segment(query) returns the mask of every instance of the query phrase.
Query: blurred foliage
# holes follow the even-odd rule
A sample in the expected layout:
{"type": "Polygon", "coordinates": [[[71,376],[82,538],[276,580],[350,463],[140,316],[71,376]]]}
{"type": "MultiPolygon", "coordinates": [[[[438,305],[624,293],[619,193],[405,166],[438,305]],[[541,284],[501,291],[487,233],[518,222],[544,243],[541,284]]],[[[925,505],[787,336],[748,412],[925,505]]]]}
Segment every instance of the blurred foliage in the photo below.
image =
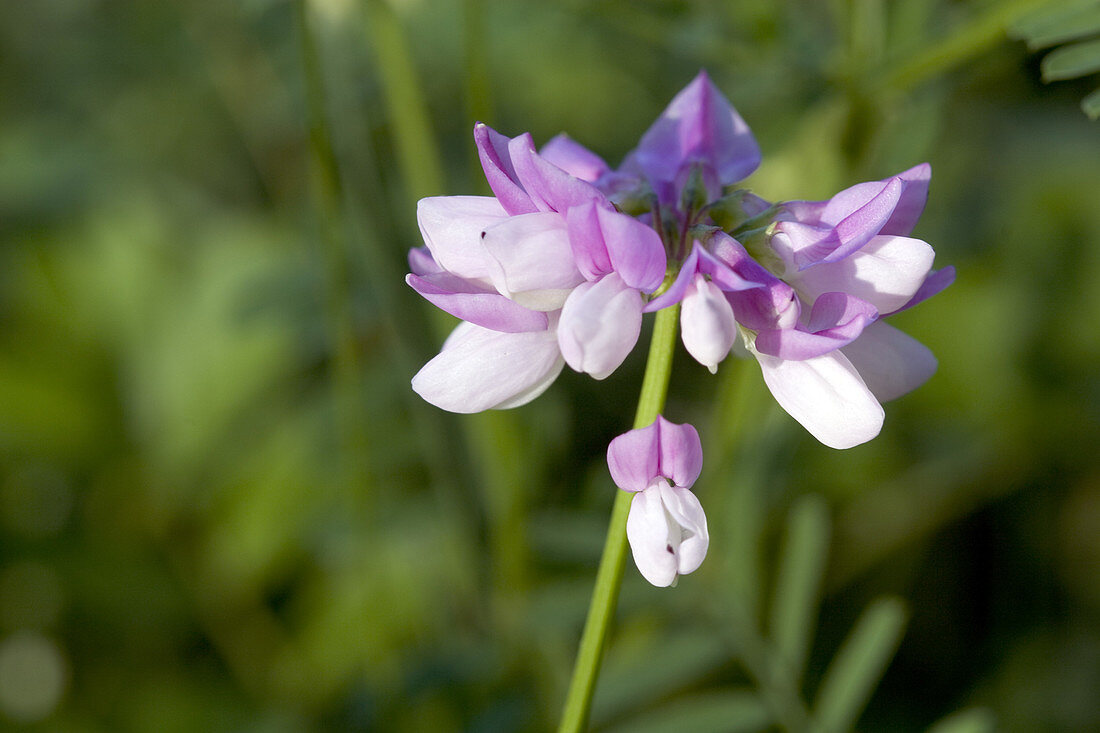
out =
{"type": "Polygon", "coordinates": [[[700,426],[708,459],[697,489],[711,519],[710,558],[675,590],[653,589],[628,567],[616,629],[595,703],[594,728],[619,731],[766,730],[809,704],[837,730],[1076,731],[1100,729],[1100,288],[1100,145],[1096,128],[1075,109],[1088,79],[1043,86],[1061,63],[1088,71],[1087,31],[1058,34],[1028,18],[1057,16],[1044,2],[950,0],[712,1],[343,0],[150,3],[133,0],[41,0],[0,4],[0,721],[18,731],[544,731],[558,716],[613,495],[602,452],[633,414],[644,349],[604,383],[567,373],[536,403],[511,412],[455,417],[425,405],[407,388],[410,376],[437,348],[449,324],[401,284],[406,249],[417,244],[414,202],[421,195],[483,191],[469,138],[474,117],[542,141],[563,130],[616,163],[677,90],[704,66],[755,130],[766,162],[749,183],[768,198],[813,198],[929,160],[935,172],[929,207],[917,230],[960,275],[953,288],[897,320],[938,354],[941,372],[925,387],[889,406],[882,436],[846,453],[821,448],[771,402],[753,363],[726,362],[716,378],[679,354],[667,415],[700,426]],[[1006,34],[1010,26],[1036,49],[1075,41],[1041,60],[1006,34]]]}
{"type": "MultiPolygon", "coordinates": [[[[1100,71],[1100,3],[1095,0],[1086,0],[1057,5],[1028,15],[1019,20],[1011,29],[1013,36],[1024,39],[1032,50],[1062,45],[1049,53],[1043,58],[1041,67],[1043,81],[1049,81],[1078,78],[1100,71]]],[[[1100,87],[1085,97],[1081,104],[1082,110],[1093,120],[1100,118],[1100,87]]]]}

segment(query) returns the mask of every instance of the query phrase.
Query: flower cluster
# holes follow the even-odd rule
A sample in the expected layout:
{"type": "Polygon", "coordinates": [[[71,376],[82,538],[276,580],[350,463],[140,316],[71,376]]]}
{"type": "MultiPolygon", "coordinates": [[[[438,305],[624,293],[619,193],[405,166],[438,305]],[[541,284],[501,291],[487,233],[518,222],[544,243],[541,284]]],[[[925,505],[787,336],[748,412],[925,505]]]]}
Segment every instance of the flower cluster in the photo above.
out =
{"type": "MultiPolygon", "coordinates": [[[[537,150],[529,133],[511,139],[482,124],[475,125],[474,138],[492,196],[434,197],[420,201],[417,217],[426,247],[411,251],[408,284],[429,301],[462,320],[437,354],[413,379],[413,387],[425,400],[446,410],[465,413],[523,405],[546,390],[565,365],[603,380],[622,364],[638,340],[643,314],[679,304],[682,340],[689,354],[713,372],[730,352],[754,356],[776,401],[822,443],[835,448],[853,447],[878,435],[884,416],[881,404],[919,386],[935,372],[936,360],[925,346],[886,323],[886,318],[939,292],[954,279],[952,267],[933,272],[933,249],[910,235],[927,199],[930,169],[926,163],[886,179],[854,185],[825,201],[770,202],[736,185],[758,167],[762,155],[746,123],[702,71],[672,102],[617,169],[563,134],[537,150]]],[[[695,568],[706,549],[705,519],[687,480],[664,473],[665,455],[655,473],[639,449],[608,455],[619,487],[635,492],[629,535],[638,565],[654,584],[695,568]],[[671,548],[663,564],[641,560],[652,555],[643,537],[658,538],[658,555],[671,548]],[[667,540],[674,524],[685,532],[683,542],[667,540]],[[643,461],[628,471],[629,460],[643,461]]],[[[643,442],[659,446],[672,424],[659,419],[643,442]]],[[[691,442],[677,438],[668,444],[683,447],[691,442]]]]}

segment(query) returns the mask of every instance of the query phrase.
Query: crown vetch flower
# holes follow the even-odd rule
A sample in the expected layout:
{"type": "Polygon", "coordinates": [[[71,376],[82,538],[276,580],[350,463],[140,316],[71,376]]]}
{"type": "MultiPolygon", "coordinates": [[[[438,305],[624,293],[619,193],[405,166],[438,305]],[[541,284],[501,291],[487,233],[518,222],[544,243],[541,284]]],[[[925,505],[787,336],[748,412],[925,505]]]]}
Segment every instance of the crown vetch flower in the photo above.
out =
{"type": "Polygon", "coordinates": [[[494,197],[440,197],[421,200],[417,213],[426,248],[410,253],[409,285],[431,302],[465,321],[414,379],[414,388],[431,403],[461,412],[522,404],[544,390],[565,365],[601,380],[618,368],[637,342],[643,314],[681,303],[681,333],[686,350],[713,373],[731,350],[751,354],[759,364],[766,384],[781,406],[824,444],[843,449],[867,441],[880,431],[884,414],[880,403],[919,387],[936,370],[936,360],[928,349],[882,320],[939,292],[954,279],[953,268],[932,271],[933,248],[911,234],[927,200],[931,168],[924,163],[891,177],[854,185],[826,200],[773,203],[735,186],[760,164],[760,151],[746,123],[703,71],[670,103],[617,169],[564,134],[550,140],[539,153],[528,133],[510,139],[483,124],[474,126],[475,144],[494,197]],[[655,298],[667,271],[676,276],[655,298]]]}
{"type": "Polygon", "coordinates": [[[679,576],[696,570],[705,558],[709,542],[705,515],[699,501],[689,489],[699,477],[702,464],[702,451],[698,433],[690,424],[672,424],[661,415],[652,424],[644,428],[632,430],[611,440],[607,453],[608,466],[615,484],[624,490],[635,492],[627,521],[627,536],[637,568],[650,584],[662,587],[674,584],[679,576]]]}

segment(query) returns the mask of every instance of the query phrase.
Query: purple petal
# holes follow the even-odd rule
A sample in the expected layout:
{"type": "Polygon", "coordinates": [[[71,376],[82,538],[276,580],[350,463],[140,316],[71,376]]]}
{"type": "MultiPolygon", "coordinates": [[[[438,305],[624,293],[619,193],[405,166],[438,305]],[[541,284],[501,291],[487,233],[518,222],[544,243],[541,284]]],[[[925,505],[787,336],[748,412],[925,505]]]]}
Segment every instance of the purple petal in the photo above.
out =
{"type": "Polygon", "coordinates": [[[442,268],[436,262],[432,256],[430,250],[426,247],[415,247],[410,249],[408,256],[408,261],[410,268],[414,274],[422,276],[442,272],[442,268]]]}
{"type": "Polygon", "coordinates": [[[643,312],[654,312],[673,305],[681,301],[685,295],[690,284],[693,280],[698,268],[700,246],[696,243],[691,252],[682,264],[676,278],[666,291],[652,300],[644,307],[643,312]]]}
{"type": "Polygon", "coordinates": [[[858,339],[844,348],[842,353],[848,358],[877,399],[884,402],[897,398],[917,388],[929,379],[937,370],[937,360],[930,350],[918,341],[899,330],[881,321],[869,326],[858,339]]]}
{"type": "Polygon", "coordinates": [[[644,312],[653,312],[680,302],[685,296],[697,272],[706,274],[718,288],[728,293],[745,290],[764,288],[772,284],[783,285],[780,281],[757,264],[737,241],[722,232],[718,232],[710,239],[713,252],[696,241],[671,286],[662,294],[648,303],[644,312]]]}
{"type": "Polygon", "coordinates": [[[703,162],[714,170],[720,184],[731,184],[748,176],[760,163],[760,151],[746,123],[703,71],[675,97],[658,119],[643,136],[631,159],[652,181],[674,181],[684,168],[694,161],[703,162]]]}
{"type": "Polygon", "coordinates": [[[874,307],[858,298],[842,293],[834,292],[821,295],[815,302],[807,325],[793,328],[762,331],[757,334],[754,346],[760,353],[785,359],[803,360],[821,356],[855,341],[869,324],[873,323],[878,314],[874,307]]]}
{"type": "Polygon", "coordinates": [[[418,223],[425,242],[439,268],[468,279],[488,278],[490,271],[490,265],[480,244],[481,234],[485,229],[506,220],[507,214],[498,201],[491,197],[459,196],[422,198],[418,203],[417,212],[418,223]]]}
{"type": "MultiPolygon", "coordinates": [[[[822,214],[822,223],[831,224],[834,217],[844,214],[843,218],[836,222],[830,235],[815,245],[800,248],[795,259],[798,269],[803,270],[816,264],[841,260],[862,248],[873,237],[877,235],[889,220],[901,196],[903,185],[899,178],[892,178],[884,184],[860,184],[848,191],[858,191],[834,207],[834,203],[843,196],[843,192],[833,199],[822,214]],[[867,194],[874,194],[850,213],[846,213],[851,205],[862,200],[867,194]]],[[[789,229],[780,223],[779,230],[789,229]]]]}
{"type": "Polygon", "coordinates": [[[460,413],[474,413],[489,409],[519,406],[537,397],[555,380],[563,365],[553,331],[514,333],[504,333],[491,330],[469,323],[458,325],[444,344],[440,353],[423,367],[412,380],[412,388],[428,402],[445,410],[460,413]]]}
{"type": "Polygon", "coordinates": [[[817,439],[825,445],[839,449],[849,448],[867,441],[879,434],[884,416],[882,408],[847,358],[837,350],[825,355],[802,361],[787,360],[753,352],[761,367],[766,384],[780,406],[801,424],[817,439]]]}
{"type": "Polygon", "coordinates": [[[566,212],[566,217],[569,239],[577,269],[588,280],[593,281],[612,271],[612,267],[597,213],[597,206],[593,200],[584,204],[572,207],[566,212]]]}
{"type": "Polygon", "coordinates": [[[927,199],[931,169],[929,164],[922,163],[891,178],[858,184],[842,191],[826,201],[791,201],[784,204],[788,214],[796,221],[805,224],[827,228],[835,226],[883,192],[892,179],[902,183],[900,195],[890,216],[878,233],[902,236],[908,236],[922,212],[927,199]]]}
{"type": "Polygon", "coordinates": [[[545,313],[524,308],[488,287],[478,283],[474,283],[444,272],[419,276],[415,274],[407,275],[406,282],[427,300],[443,310],[461,319],[492,330],[504,332],[522,332],[545,331],[548,327],[548,319],[545,313]]]}
{"type": "Polygon", "coordinates": [[[608,208],[598,207],[596,213],[613,270],[620,275],[627,286],[646,292],[654,292],[661,284],[665,276],[667,263],[663,244],[658,234],[650,227],[631,217],[608,208]]]}
{"type": "Polygon", "coordinates": [[[481,239],[487,254],[489,276],[499,292],[527,308],[548,311],[560,308],[571,290],[585,280],[575,266],[564,217],[557,213],[545,212],[511,217],[487,229],[481,239]]]}
{"type": "Polygon", "coordinates": [[[538,210],[520,183],[508,150],[510,139],[480,122],[475,124],[474,135],[479,156],[488,184],[508,215],[531,213],[538,210]]]}
{"type": "Polygon", "coordinates": [[[658,446],[659,454],[658,475],[670,479],[677,487],[690,488],[700,476],[702,465],[702,448],[698,433],[692,425],[671,423],[659,414],[655,422],[658,427],[658,446]]]}
{"type": "Polygon", "coordinates": [[[790,278],[802,294],[809,298],[815,298],[827,292],[846,292],[870,303],[881,313],[892,313],[911,300],[926,279],[934,258],[934,252],[928,244],[918,239],[890,236],[875,236],[861,250],[838,262],[820,264],[802,271],[790,278]]]}
{"type": "Polygon", "coordinates": [[[589,183],[570,175],[563,170],[541,158],[536,151],[530,135],[526,133],[513,139],[509,144],[509,152],[519,180],[538,210],[565,213],[569,207],[578,205],[594,200],[607,201],[601,192],[589,183]]]}
{"type": "Polygon", "coordinates": [[[576,371],[588,373],[598,380],[604,379],[622,364],[635,345],[640,333],[642,317],[642,299],[637,290],[627,287],[615,272],[594,283],[586,282],[575,288],[564,303],[557,331],[561,352],[567,364],[576,371]]]}
{"type": "Polygon", "coordinates": [[[659,473],[659,462],[660,456],[659,441],[660,437],[658,420],[644,428],[631,430],[614,438],[608,446],[607,460],[610,473],[615,484],[621,489],[629,491],[643,491],[659,473]]]}
{"type": "Polygon", "coordinates": [[[927,163],[922,163],[895,176],[904,183],[901,197],[889,221],[882,227],[880,234],[888,235],[907,236],[911,233],[924,209],[927,200],[931,173],[931,166],[927,163]]]}
{"type": "Polygon", "coordinates": [[[554,165],[569,174],[577,178],[590,183],[594,183],[602,176],[610,171],[609,166],[597,155],[575,141],[563,132],[554,137],[544,145],[539,153],[542,159],[554,165]]]}
{"type": "Polygon", "coordinates": [[[774,277],[755,262],[740,243],[722,232],[718,232],[711,239],[711,251],[697,243],[694,245],[700,248],[698,270],[707,275],[724,292],[733,292],[764,287],[767,282],[775,281],[774,277]]]}

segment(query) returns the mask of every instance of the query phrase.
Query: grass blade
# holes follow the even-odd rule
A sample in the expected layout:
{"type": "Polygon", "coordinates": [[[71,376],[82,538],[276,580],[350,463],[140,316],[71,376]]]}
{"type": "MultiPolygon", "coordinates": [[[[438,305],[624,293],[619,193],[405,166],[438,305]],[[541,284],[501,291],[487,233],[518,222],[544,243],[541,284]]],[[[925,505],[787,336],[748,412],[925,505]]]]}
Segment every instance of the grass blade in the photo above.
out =
{"type": "Polygon", "coordinates": [[[895,651],[902,635],[907,613],[901,601],[895,598],[878,599],[866,609],[827,670],[814,705],[814,714],[822,733],[829,733],[850,729],[864,708],[874,688],[878,683],[895,651]]]}
{"type": "Polygon", "coordinates": [[[792,509],[788,518],[787,532],[779,564],[778,574],[772,603],[769,630],[779,656],[787,666],[791,679],[798,681],[801,677],[813,638],[814,622],[819,603],[829,539],[828,509],[818,496],[804,496],[792,509]]]}

